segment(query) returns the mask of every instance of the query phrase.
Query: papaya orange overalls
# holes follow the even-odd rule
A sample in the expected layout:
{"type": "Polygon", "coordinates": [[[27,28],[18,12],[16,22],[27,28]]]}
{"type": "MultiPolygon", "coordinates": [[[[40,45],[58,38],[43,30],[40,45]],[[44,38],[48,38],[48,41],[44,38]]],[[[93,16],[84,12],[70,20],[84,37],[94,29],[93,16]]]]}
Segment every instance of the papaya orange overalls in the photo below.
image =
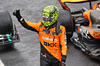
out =
{"type": "Polygon", "coordinates": [[[60,27],[60,31],[58,35],[56,33],[56,26],[55,26],[51,28],[47,28],[41,23],[43,22],[35,23],[29,22],[24,19],[21,21],[20,20],[21,25],[26,28],[30,30],[35,31],[38,33],[39,38],[41,47],[40,60],[40,66],[59,66],[59,65],[61,61],[64,62],[65,62],[67,51],[67,40],[65,27],[61,26],[60,27]],[[46,29],[49,29],[49,33],[46,32],[46,29]]]}

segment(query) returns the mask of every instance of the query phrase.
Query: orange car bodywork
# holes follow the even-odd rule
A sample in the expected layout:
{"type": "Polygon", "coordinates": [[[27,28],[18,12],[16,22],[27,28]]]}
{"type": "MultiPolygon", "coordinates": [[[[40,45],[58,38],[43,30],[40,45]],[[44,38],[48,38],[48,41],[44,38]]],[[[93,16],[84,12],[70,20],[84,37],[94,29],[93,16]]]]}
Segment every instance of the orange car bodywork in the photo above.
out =
{"type": "Polygon", "coordinates": [[[62,7],[67,10],[70,11],[70,9],[66,6],[65,2],[61,1],[63,0],[58,0],[62,7]]]}
{"type": "Polygon", "coordinates": [[[82,2],[87,1],[89,0],[60,0],[63,2],[82,2]]]}
{"type": "Polygon", "coordinates": [[[90,14],[92,10],[95,10],[98,5],[95,3],[93,4],[93,8],[90,10],[83,12],[83,16],[87,19],[89,20],[89,27],[92,27],[92,23],[90,18],[90,14]]]}
{"type": "Polygon", "coordinates": [[[83,14],[84,17],[89,20],[89,27],[93,26],[92,25],[92,23],[90,17],[90,12],[93,10],[88,10],[90,11],[85,11],[83,14]]]}
{"type": "Polygon", "coordinates": [[[93,1],[97,1],[95,0],[58,0],[62,7],[67,10],[70,11],[70,8],[65,4],[66,2],[73,3],[77,3],[84,2],[93,1]]]}
{"type": "MultiPolygon", "coordinates": [[[[93,4],[93,8],[90,10],[84,12],[83,15],[85,18],[89,20],[89,27],[92,28],[92,23],[90,18],[90,14],[92,10],[95,10],[98,5],[99,4],[95,3],[93,4]]],[[[89,30],[90,35],[94,38],[96,39],[100,39],[100,31],[89,30]]]]}
{"type": "Polygon", "coordinates": [[[96,39],[100,39],[100,31],[97,31],[89,30],[90,35],[94,38],[96,39]]]}
{"type": "Polygon", "coordinates": [[[84,2],[93,1],[97,1],[95,0],[60,0],[63,2],[67,2],[76,3],[84,2]]]}

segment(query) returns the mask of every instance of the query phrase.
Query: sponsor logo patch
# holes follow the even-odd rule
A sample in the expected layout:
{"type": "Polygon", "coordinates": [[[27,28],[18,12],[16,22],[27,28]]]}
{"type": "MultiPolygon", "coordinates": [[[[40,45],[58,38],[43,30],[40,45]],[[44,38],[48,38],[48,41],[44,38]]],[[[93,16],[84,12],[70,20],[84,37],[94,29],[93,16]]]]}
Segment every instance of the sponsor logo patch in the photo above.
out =
{"type": "Polygon", "coordinates": [[[67,39],[67,37],[64,37],[64,39],[67,39]]]}
{"type": "Polygon", "coordinates": [[[57,43],[52,43],[44,42],[44,45],[47,46],[53,47],[57,47],[57,43]]]}
{"type": "Polygon", "coordinates": [[[42,37],[42,39],[53,41],[53,40],[56,41],[57,41],[57,39],[53,39],[45,37],[42,37]]]}
{"type": "Polygon", "coordinates": [[[63,36],[66,37],[66,35],[63,36]]]}
{"type": "Polygon", "coordinates": [[[42,56],[46,58],[47,57],[46,54],[41,53],[42,56]]]}

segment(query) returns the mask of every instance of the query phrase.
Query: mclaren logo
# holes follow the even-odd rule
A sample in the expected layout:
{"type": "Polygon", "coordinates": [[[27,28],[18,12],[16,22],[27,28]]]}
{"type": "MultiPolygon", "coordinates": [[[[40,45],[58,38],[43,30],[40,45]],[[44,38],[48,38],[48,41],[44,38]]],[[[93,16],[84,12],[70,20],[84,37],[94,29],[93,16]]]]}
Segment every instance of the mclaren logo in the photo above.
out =
{"type": "Polygon", "coordinates": [[[47,46],[53,47],[57,47],[57,43],[52,43],[44,42],[44,45],[47,46]]]}

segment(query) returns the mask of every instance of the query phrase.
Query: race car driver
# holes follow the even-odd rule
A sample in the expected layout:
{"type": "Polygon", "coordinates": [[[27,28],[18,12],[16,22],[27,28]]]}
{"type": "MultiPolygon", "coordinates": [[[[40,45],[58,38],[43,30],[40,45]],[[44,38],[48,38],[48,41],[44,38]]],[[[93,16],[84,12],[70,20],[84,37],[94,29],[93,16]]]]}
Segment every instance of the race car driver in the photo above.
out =
{"type": "Polygon", "coordinates": [[[60,25],[59,30],[59,34],[56,33],[57,20],[59,15],[59,12],[57,7],[52,5],[48,5],[50,6],[47,6],[43,9],[42,14],[42,21],[37,23],[33,23],[25,20],[20,14],[20,10],[15,10],[13,13],[14,17],[15,15],[16,17],[22,26],[29,30],[31,30],[37,32],[39,37],[41,47],[40,60],[40,66],[65,66],[65,62],[67,53],[67,42],[66,35],[66,31],[64,26],[60,25]]]}

